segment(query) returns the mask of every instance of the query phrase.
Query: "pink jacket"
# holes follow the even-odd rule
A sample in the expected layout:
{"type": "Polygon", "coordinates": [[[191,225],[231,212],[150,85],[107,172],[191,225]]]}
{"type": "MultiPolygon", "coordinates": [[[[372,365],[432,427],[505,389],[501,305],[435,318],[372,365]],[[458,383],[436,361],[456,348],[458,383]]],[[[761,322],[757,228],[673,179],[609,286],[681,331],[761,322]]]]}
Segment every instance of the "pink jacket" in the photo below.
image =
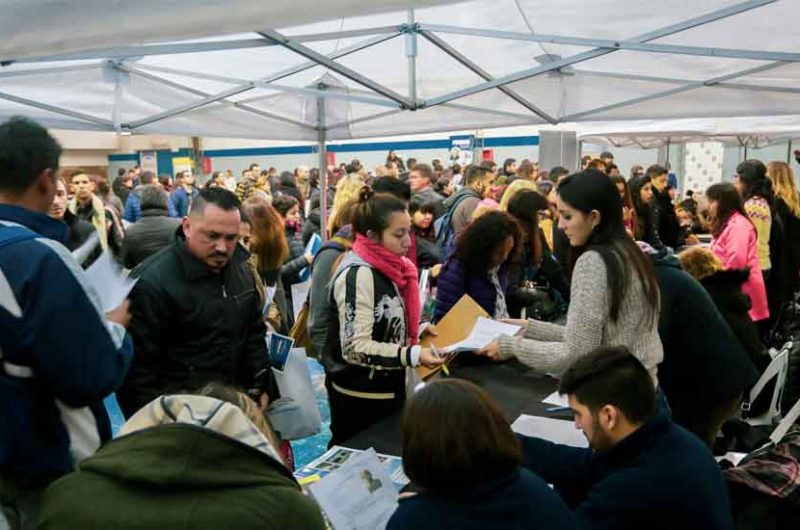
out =
{"type": "Polygon", "coordinates": [[[752,305],[749,314],[753,321],[763,320],[769,317],[769,311],[765,287],[758,255],[757,233],[750,221],[738,212],[734,212],[726,224],[720,235],[711,242],[711,249],[723,262],[725,269],[741,269],[749,267],[750,273],[748,280],[742,285],[742,291],[750,297],[752,305]]]}

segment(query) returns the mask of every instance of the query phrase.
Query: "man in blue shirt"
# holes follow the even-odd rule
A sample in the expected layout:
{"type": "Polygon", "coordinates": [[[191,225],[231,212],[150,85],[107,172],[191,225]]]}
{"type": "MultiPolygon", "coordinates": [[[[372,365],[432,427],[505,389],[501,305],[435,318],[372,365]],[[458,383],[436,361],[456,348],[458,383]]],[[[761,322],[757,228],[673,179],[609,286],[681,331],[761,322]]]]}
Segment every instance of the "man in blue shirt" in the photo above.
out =
{"type": "Polygon", "coordinates": [[[596,530],[638,530],[646,528],[669,530],[733,530],[734,526],[727,488],[719,468],[708,448],[699,438],[673,423],[665,413],[657,411],[653,381],[645,368],[625,347],[603,346],[577,360],[561,377],[559,392],[568,396],[570,408],[574,411],[576,427],[584,432],[592,449],[570,447],[535,438],[521,437],[526,466],[553,486],[573,509],[580,528],[596,530]]]}
{"type": "Polygon", "coordinates": [[[191,205],[196,198],[199,192],[194,186],[195,178],[191,170],[187,170],[179,173],[176,177],[176,181],[180,180],[180,186],[171,193],[170,202],[175,213],[181,218],[186,217],[191,209],[191,205]]]}
{"type": "Polygon", "coordinates": [[[102,402],[120,384],[131,361],[132,349],[125,328],[130,320],[127,302],[107,315],[103,314],[99,296],[65,246],[67,226],[47,215],[55,195],[61,147],[46,129],[25,118],[13,118],[0,125],[0,510],[12,529],[35,529],[40,496],[49,483],[72,470],[76,461],[92,454],[111,434],[110,423],[102,402]]]}
{"type": "MultiPolygon", "coordinates": [[[[141,184],[134,189],[129,195],[125,203],[123,216],[125,220],[131,223],[135,223],[142,218],[141,195],[144,186],[151,185],[162,186],[152,171],[144,171],[141,175],[141,184]]],[[[172,200],[168,200],[167,203],[168,217],[179,217],[172,200]]]]}

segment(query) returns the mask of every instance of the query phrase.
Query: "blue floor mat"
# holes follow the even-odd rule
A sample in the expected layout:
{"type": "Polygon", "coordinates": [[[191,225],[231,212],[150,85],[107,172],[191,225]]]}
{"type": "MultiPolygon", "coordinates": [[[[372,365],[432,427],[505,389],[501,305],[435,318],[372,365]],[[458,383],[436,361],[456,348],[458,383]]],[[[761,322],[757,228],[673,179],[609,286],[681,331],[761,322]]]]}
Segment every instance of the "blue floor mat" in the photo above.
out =
{"type": "MultiPolygon", "coordinates": [[[[324,383],[325,378],[323,366],[316,359],[308,359],[312,383],[323,424],[321,433],[311,437],[291,442],[294,454],[296,468],[302,467],[324,453],[331,436],[330,431],[330,414],[326,390],[324,383]]],[[[104,403],[111,421],[113,437],[117,435],[125,420],[113,394],[104,399],[104,403]]]]}

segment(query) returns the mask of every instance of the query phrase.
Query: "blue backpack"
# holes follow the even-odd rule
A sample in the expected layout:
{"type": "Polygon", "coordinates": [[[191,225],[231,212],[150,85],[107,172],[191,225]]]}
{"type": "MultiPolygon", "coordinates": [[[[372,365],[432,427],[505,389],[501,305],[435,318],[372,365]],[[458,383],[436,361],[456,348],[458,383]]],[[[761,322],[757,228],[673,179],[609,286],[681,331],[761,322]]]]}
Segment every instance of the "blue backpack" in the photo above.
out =
{"type": "Polygon", "coordinates": [[[448,249],[452,248],[452,243],[455,238],[455,232],[452,225],[452,216],[462,201],[472,196],[468,194],[462,194],[441,217],[434,222],[434,230],[437,240],[437,246],[442,256],[447,256],[448,249]]]}

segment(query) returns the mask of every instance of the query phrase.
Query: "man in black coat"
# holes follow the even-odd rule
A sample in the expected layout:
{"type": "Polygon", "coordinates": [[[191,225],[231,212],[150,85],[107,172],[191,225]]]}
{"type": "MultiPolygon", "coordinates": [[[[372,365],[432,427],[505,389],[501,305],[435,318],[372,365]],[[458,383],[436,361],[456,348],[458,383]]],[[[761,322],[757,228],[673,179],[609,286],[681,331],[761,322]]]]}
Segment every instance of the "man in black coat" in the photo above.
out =
{"type": "Polygon", "coordinates": [[[667,397],[675,422],[694,433],[711,447],[723,423],[737,412],[744,391],[754,384],[759,374],[749,357],[706,291],[695,279],[682,269],[678,258],[663,252],[651,255],[660,286],[661,306],[659,321],[659,333],[664,349],[664,359],[658,368],[659,383],[667,397]]]}
{"type": "Polygon", "coordinates": [[[653,189],[653,198],[651,206],[655,224],[661,241],[667,246],[676,249],[684,244],[684,239],[677,216],[668,191],[668,184],[669,172],[665,167],[658,165],[653,165],[647,168],[646,175],[651,178],[653,189]]]}
{"type": "Polygon", "coordinates": [[[277,395],[268,361],[262,305],[256,285],[257,278],[247,263],[249,255],[239,243],[240,203],[233,193],[223,188],[209,188],[201,192],[177,232],[171,246],[142,263],[133,273],[139,280],[131,294],[132,316],[130,331],[135,347],[134,363],[116,397],[126,418],[159,395],[196,389],[211,381],[218,381],[242,387],[266,409],[269,400],[277,395]]]}

